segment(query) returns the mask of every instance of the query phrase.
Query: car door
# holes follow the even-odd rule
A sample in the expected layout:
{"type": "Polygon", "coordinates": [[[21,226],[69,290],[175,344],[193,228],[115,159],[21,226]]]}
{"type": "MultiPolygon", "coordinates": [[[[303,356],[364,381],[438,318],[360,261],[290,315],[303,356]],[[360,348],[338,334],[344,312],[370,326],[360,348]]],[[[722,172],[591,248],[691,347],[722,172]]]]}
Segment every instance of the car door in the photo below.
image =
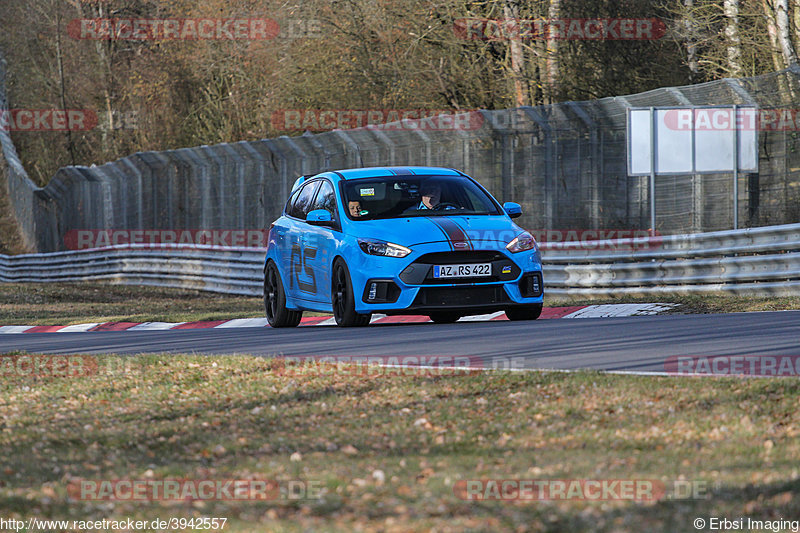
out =
{"type": "Polygon", "coordinates": [[[340,217],[333,185],[324,178],[321,182],[314,201],[308,212],[320,209],[330,212],[333,223],[332,227],[305,224],[303,240],[303,265],[307,274],[314,279],[314,290],[306,292],[306,297],[318,303],[331,304],[331,270],[332,260],[341,234],[340,217]]]}
{"type": "MultiPolygon", "coordinates": [[[[288,250],[288,281],[286,291],[293,298],[301,300],[308,300],[312,294],[317,293],[314,272],[305,266],[307,252],[305,252],[305,232],[309,226],[305,221],[306,217],[312,206],[320,181],[316,180],[303,185],[297,194],[295,200],[287,213],[287,222],[286,241],[288,250]]],[[[307,253],[314,255],[314,249],[307,253]]]]}
{"type": "Polygon", "coordinates": [[[291,248],[288,237],[290,228],[294,221],[288,218],[298,194],[301,190],[297,189],[291,194],[287,202],[281,217],[270,225],[269,236],[270,245],[274,247],[273,257],[280,269],[280,271],[286,279],[285,285],[288,291],[289,263],[291,252],[291,248]]]}

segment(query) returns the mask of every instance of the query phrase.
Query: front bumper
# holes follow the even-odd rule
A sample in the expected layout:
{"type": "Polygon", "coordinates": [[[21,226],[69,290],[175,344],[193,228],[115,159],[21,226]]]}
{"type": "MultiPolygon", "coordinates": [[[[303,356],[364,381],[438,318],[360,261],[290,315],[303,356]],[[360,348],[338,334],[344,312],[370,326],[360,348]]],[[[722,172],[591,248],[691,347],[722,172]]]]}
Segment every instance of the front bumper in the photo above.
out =
{"type": "Polygon", "coordinates": [[[352,265],[350,269],[356,301],[356,312],[363,313],[405,314],[423,314],[436,311],[457,311],[466,314],[488,313],[507,309],[516,306],[543,303],[543,285],[541,259],[538,250],[513,254],[501,250],[486,250],[453,252],[448,248],[443,250],[439,243],[416,246],[409,256],[403,259],[372,256],[362,253],[359,264],[352,265]],[[486,263],[492,263],[492,275],[486,278],[457,279],[447,280],[433,279],[431,272],[434,264],[486,263]]]}

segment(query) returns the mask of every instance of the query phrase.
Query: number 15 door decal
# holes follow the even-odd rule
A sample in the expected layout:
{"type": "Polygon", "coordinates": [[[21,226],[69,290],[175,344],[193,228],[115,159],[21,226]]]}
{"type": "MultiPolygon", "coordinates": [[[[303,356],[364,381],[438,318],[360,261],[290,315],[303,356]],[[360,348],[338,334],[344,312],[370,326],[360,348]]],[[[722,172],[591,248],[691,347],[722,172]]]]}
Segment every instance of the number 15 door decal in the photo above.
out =
{"type": "Polygon", "coordinates": [[[300,291],[314,294],[317,292],[317,288],[314,270],[309,262],[317,257],[317,248],[308,246],[303,248],[298,244],[293,244],[292,247],[290,263],[292,272],[292,283],[295,284],[300,291]]]}

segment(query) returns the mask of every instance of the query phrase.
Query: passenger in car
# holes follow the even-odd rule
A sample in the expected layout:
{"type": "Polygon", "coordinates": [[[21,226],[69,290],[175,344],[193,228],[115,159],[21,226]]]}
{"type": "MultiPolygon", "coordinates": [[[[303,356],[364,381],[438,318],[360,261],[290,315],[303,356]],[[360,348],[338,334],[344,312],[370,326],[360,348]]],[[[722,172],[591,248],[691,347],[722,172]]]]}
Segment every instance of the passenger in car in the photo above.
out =
{"type": "Polygon", "coordinates": [[[360,202],[356,200],[357,201],[348,201],[348,209],[351,217],[358,218],[361,216],[361,206],[360,202]]]}

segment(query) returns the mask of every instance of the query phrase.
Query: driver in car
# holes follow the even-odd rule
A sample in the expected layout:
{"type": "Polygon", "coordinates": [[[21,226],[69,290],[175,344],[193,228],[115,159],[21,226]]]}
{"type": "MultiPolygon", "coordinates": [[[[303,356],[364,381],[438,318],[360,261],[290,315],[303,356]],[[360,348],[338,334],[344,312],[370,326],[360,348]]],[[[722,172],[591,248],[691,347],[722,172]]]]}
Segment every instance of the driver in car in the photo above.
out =
{"type": "Polygon", "coordinates": [[[433,209],[440,203],[441,197],[441,188],[438,184],[432,183],[424,185],[421,191],[421,202],[416,208],[420,210],[429,209],[433,209]]]}
{"type": "MultiPolygon", "coordinates": [[[[421,188],[421,201],[417,206],[413,206],[408,210],[429,210],[437,209],[441,202],[441,186],[437,183],[426,183],[421,188]]],[[[457,207],[448,203],[443,203],[438,209],[443,209],[448,210],[457,209],[457,207]]]]}
{"type": "Polygon", "coordinates": [[[422,185],[420,189],[421,201],[417,204],[411,206],[405,209],[404,213],[409,213],[420,210],[450,210],[459,209],[455,205],[445,202],[441,203],[441,185],[435,182],[431,183],[429,182],[422,185]]]}

